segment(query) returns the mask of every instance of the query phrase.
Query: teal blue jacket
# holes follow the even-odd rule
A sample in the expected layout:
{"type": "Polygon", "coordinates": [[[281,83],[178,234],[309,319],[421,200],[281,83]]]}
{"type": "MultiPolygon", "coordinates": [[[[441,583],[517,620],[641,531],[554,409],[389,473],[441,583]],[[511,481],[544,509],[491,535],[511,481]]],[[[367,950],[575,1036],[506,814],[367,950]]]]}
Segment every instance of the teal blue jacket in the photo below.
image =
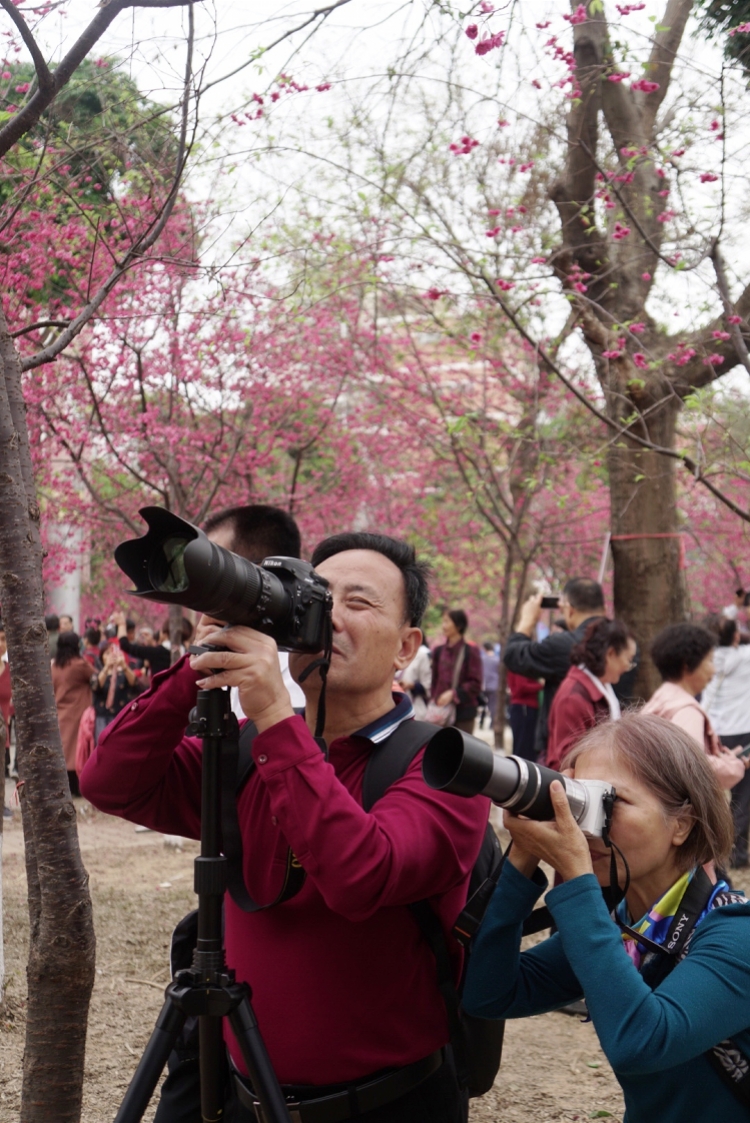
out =
{"type": "Polygon", "coordinates": [[[602,1047],[622,1087],[626,1106],[625,1123],[749,1123],[750,1113],[714,1071],[704,1052],[729,1037],[750,1058],[750,903],[727,905],[710,912],[694,931],[689,953],[654,990],[647,985],[626,953],[619,929],[613,924],[594,874],[582,875],[551,890],[546,899],[559,932],[527,951],[520,952],[522,923],[548,884],[540,871],[530,880],[506,862],[471,955],[463,998],[466,1012],[485,1018],[517,1018],[554,1010],[584,996],[602,1047]]]}

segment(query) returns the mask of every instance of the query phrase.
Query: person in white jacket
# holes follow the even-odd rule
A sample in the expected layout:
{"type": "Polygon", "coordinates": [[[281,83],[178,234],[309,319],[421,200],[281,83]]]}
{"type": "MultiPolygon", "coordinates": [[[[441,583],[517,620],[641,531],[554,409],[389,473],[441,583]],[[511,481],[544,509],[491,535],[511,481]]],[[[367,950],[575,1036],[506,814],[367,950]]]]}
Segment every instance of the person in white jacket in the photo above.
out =
{"type": "Polygon", "coordinates": [[[432,682],[431,652],[426,642],[424,632],[422,632],[422,641],[416,655],[412,661],[401,673],[399,677],[400,684],[410,695],[414,709],[415,719],[424,720],[430,695],[432,682]]]}
{"type": "MultiPolygon", "coordinates": [[[[750,744],[750,645],[740,645],[740,631],[736,619],[723,618],[719,627],[719,645],[714,652],[715,676],[704,691],[701,701],[723,745],[729,749],[750,744]]],[[[748,833],[750,826],[750,770],[731,790],[731,807],[735,830],[735,840],[730,863],[735,868],[747,868],[750,864],[750,856],[748,850],[748,833]]]]}

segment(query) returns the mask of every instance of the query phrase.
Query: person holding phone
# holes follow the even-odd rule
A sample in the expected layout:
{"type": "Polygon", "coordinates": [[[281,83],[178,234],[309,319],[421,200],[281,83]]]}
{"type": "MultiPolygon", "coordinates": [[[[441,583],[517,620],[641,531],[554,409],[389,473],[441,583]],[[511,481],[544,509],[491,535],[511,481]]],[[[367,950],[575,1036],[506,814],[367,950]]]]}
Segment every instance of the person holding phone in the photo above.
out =
{"type": "Polygon", "coordinates": [[[115,640],[109,644],[103,652],[101,665],[96,671],[91,680],[95,713],[95,743],[97,743],[102,732],[138,692],[135,673],[126,660],[125,655],[115,640]]]}

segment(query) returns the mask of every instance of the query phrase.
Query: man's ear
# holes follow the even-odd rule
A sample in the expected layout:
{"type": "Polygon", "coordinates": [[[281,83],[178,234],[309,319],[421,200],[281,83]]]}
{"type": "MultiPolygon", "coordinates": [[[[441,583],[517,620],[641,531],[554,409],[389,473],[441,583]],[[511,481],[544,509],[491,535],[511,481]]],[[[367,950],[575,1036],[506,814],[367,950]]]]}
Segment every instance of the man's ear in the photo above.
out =
{"type": "Polygon", "coordinates": [[[405,627],[402,633],[402,640],[400,649],[395,661],[395,668],[399,670],[403,669],[410,664],[416,655],[421,642],[421,629],[414,627],[405,627]]]}

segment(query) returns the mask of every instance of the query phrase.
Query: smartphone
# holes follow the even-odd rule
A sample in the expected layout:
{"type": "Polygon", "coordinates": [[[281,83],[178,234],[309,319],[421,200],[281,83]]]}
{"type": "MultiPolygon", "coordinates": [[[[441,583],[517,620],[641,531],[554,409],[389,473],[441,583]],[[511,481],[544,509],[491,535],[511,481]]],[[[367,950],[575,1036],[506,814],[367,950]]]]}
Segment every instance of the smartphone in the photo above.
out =
{"type": "Polygon", "coordinates": [[[560,596],[543,596],[541,602],[541,609],[558,609],[560,601],[560,596]]]}

